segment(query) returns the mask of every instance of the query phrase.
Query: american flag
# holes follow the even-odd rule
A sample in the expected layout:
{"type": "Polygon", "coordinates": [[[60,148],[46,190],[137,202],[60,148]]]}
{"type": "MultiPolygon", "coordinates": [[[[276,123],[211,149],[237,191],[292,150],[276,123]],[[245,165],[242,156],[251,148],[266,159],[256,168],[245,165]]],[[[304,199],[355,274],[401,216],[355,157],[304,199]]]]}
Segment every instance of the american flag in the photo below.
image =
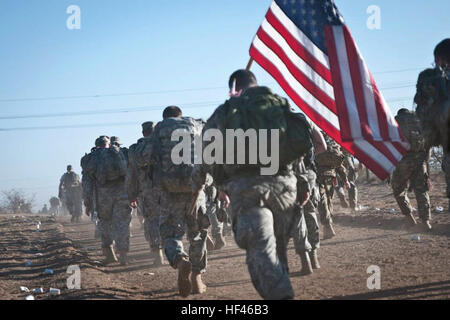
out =
{"type": "Polygon", "coordinates": [[[379,177],[383,180],[389,177],[407,151],[408,146],[401,134],[398,125],[377,86],[355,43],[351,34],[333,0],[274,0],[271,5],[255,37],[250,49],[250,55],[256,62],[272,75],[289,96],[314,123],[379,177]]]}

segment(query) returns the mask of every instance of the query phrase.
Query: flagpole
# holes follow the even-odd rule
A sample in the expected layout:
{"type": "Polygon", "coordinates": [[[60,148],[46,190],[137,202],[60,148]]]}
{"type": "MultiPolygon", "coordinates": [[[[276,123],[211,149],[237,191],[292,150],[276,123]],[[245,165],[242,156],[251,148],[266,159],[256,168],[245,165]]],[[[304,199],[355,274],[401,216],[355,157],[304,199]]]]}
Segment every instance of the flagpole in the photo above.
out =
{"type": "Polygon", "coordinates": [[[247,65],[246,70],[249,71],[250,71],[251,68],[254,60],[252,59],[254,58],[250,58],[250,59],[247,65]]]}

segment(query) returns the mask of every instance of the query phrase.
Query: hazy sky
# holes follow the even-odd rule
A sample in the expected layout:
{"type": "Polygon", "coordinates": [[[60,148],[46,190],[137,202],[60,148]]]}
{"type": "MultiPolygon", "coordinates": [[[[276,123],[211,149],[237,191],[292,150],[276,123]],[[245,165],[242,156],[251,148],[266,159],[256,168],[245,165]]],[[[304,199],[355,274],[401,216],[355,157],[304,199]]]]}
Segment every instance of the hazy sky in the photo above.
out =
{"type": "MultiPolygon", "coordinates": [[[[164,106],[176,104],[182,107],[186,115],[207,119],[217,106],[227,98],[227,79],[233,70],[247,66],[249,46],[272,0],[78,0],[0,0],[0,137],[2,144],[2,155],[0,159],[0,190],[16,188],[36,197],[36,209],[40,208],[51,196],[56,195],[60,176],[64,173],[67,164],[72,164],[76,172],[80,173],[79,159],[93,146],[94,139],[102,134],[119,136],[126,145],[134,143],[140,136],[140,123],[150,120],[159,121],[164,106]],[[81,30],[69,30],[65,23],[70,15],[65,11],[72,4],[81,8],[81,30]]],[[[418,72],[433,62],[432,50],[439,41],[448,36],[450,4],[448,0],[414,1],[335,0],[346,21],[365,59],[393,112],[402,107],[411,107],[418,72]],[[365,24],[369,16],[366,11],[371,4],[381,7],[381,30],[369,30],[365,24]]],[[[269,85],[285,96],[267,73],[255,64],[252,69],[261,83],[269,85]]]]}

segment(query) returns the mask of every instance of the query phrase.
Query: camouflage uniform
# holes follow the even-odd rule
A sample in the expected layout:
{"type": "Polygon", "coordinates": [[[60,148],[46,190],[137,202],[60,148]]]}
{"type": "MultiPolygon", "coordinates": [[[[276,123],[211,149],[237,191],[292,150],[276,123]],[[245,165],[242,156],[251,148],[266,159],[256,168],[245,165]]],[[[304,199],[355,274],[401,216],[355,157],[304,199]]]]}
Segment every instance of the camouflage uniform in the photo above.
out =
{"type": "Polygon", "coordinates": [[[113,181],[107,181],[103,183],[99,182],[95,172],[88,172],[85,168],[85,164],[92,161],[99,161],[95,158],[97,152],[103,151],[108,149],[93,149],[93,153],[87,155],[82,159],[83,175],[83,190],[84,200],[87,210],[91,212],[97,210],[99,221],[98,225],[101,236],[102,248],[109,248],[114,242],[117,249],[122,252],[129,252],[131,212],[132,210],[129,204],[127,193],[125,189],[125,177],[123,176],[113,181]]]}
{"type": "Polygon", "coordinates": [[[73,219],[79,219],[82,214],[82,190],[80,182],[80,177],[73,171],[64,173],[60,180],[60,197],[63,198],[67,208],[69,212],[73,219]]]}
{"type": "Polygon", "coordinates": [[[143,167],[136,161],[136,149],[140,143],[144,143],[144,139],[140,139],[137,144],[130,146],[128,153],[128,167],[126,179],[126,188],[129,201],[138,200],[138,209],[142,214],[144,218],[144,232],[146,240],[148,241],[152,250],[157,250],[162,249],[161,239],[159,230],[160,218],[160,198],[159,191],[155,188],[153,186],[150,175],[151,173],[148,165],[143,167]]]}
{"type": "Polygon", "coordinates": [[[450,200],[450,142],[449,138],[450,118],[450,69],[444,69],[436,68],[434,69],[428,69],[420,73],[417,83],[417,91],[414,100],[417,106],[416,112],[422,123],[424,136],[426,140],[426,147],[428,149],[434,146],[442,146],[444,150],[444,157],[442,167],[445,174],[447,189],[447,196],[450,200]]]}
{"type": "Polygon", "coordinates": [[[153,166],[153,182],[160,192],[160,219],[159,229],[166,257],[173,268],[177,268],[179,261],[184,258],[188,258],[192,266],[192,273],[201,274],[206,271],[207,261],[207,253],[206,246],[208,222],[206,215],[206,200],[204,192],[200,192],[193,215],[189,216],[189,211],[194,200],[190,182],[190,173],[185,185],[175,185],[178,177],[185,176],[187,172],[174,174],[174,170],[190,170],[186,167],[174,165],[171,158],[171,152],[172,148],[170,142],[172,134],[181,125],[189,123],[195,127],[189,127],[200,134],[202,126],[199,122],[191,118],[168,118],[158,124],[155,128],[152,137],[149,159],[151,159],[149,164],[153,166]],[[180,188],[179,192],[169,192],[166,188],[169,177],[174,179],[171,184],[175,188],[180,188]],[[184,249],[182,239],[186,231],[190,246],[188,255],[184,249]],[[190,188],[189,193],[185,188],[190,188]]]}
{"type": "MultiPolygon", "coordinates": [[[[406,217],[412,215],[412,209],[407,195],[408,189],[408,182],[412,183],[418,205],[419,216],[424,221],[431,220],[430,200],[428,192],[429,190],[429,177],[428,168],[429,150],[427,149],[421,128],[406,125],[405,126],[398,116],[396,117],[403,135],[407,139],[411,146],[411,150],[403,157],[393,174],[391,184],[394,194],[395,199],[399,205],[402,212],[406,217]]],[[[419,122],[419,120],[413,113],[406,110],[413,117],[419,122]]]]}
{"type": "MultiPolygon", "coordinates": [[[[261,176],[259,170],[253,171],[239,165],[229,166],[215,164],[210,166],[204,165],[194,172],[194,181],[203,176],[207,172],[213,176],[215,184],[229,196],[231,204],[230,213],[235,240],[239,247],[246,250],[246,260],[249,272],[254,286],[262,298],[271,300],[280,299],[290,299],[295,296],[290,282],[287,257],[287,246],[293,224],[297,194],[296,186],[297,180],[290,165],[280,167],[278,174],[271,176],[261,176]]],[[[229,104],[224,104],[217,109],[205,126],[204,131],[213,128],[224,130],[229,104]]],[[[260,97],[269,100],[277,97],[266,87],[248,88],[241,97],[241,99],[260,97]]]]}
{"type": "Polygon", "coordinates": [[[319,201],[319,191],[316,184],[316,180],[317,176],[314,170],[306,168],[305,164],[302,161],[294,166],[298,182],[297,185],[298,193],[299,197],[302,192],[309,192],[310,198],[304,207],[297,206],[293,231],[294,245],[298,254],[305,251],[309,252],[320,248],[320,230],[316,211],[319,201]]]}
{"type": "MultiPolygon", "coordinates": [[[[348,180],[346,170],[344,166],[342,165],[336,168],[327,167],[318,165],[317,168],[318,172],[317,177],[317,181],[319,190],[320,198],[318,206],[318,209],[321,223],[324,225],[328,225],[333,223],[332,217],[333,207],[332,201],[334,194],[334,190],[335,182],[338,177],[346,184],[348,180]]],[[[334,141],[331,138],[327,137],[326,138],[328,149],[335,148],[340,150],[340,146],[334,141]]]]}
{"type": "MultiPolygon", "coordinates": [[[[350,184],[350,189],[348,190],[349,200],[349,204],[351,209],[355,210],[357,206],[357,201],[358,191],[356,185],[356,181],[358,177],[358,173],[354,163],[354,157],[346,151],[343,152],[345,156],[344,165],[345,169],[346,167],[347,177],[350,184]]],[[[342,204],[346,204],[346,198],[344,190],[345,190],[345,185],[341,178],[338,175],[338,185],[336,189],[338,195],[340,199],[342,204]]]]}

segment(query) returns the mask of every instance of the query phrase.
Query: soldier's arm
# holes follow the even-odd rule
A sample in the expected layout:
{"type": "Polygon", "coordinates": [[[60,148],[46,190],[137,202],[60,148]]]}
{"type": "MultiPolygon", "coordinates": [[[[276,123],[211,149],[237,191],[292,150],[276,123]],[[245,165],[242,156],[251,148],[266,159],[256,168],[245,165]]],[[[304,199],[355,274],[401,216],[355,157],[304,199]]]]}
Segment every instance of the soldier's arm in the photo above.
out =
{"type": "Polygon", "coordinates": [[[348,189],[349,185],[349,181],[347,175],[347,171],[343,165],[342,165],[336,169],[336,172],[338,176],[346,186],[348,189]]]}
{"type": "Polygon", "coordinates": [[[126,175],[125,180],[125,186],[129,201],[132,202],[136,201],[138,197],[139,191],[138,171],[137,164],[135,158],[134,148],[130,148],[128,154],[128,166],[126,175]]]}
{"type": "Polygon", "coordinates": [[[82,177],[82,187],[83,201],[87,211],[87,213],[91,213],[94,208],[94,204],[93,201],[94,197],[95,187],[93,178],[88,174],[83,172],[82,177]]]}

